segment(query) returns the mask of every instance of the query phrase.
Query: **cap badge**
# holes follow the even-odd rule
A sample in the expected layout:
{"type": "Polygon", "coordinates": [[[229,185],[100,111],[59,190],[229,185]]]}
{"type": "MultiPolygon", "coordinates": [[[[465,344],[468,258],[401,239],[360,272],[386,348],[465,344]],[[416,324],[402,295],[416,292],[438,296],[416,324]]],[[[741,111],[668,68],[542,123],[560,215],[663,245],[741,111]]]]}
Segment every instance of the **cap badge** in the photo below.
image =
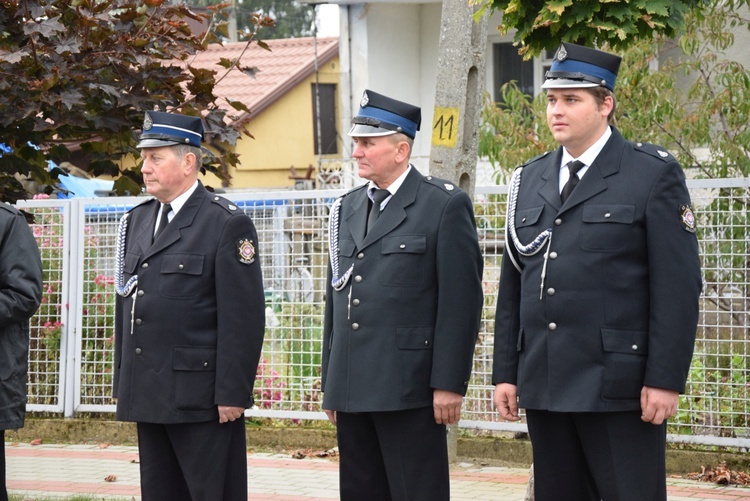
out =
{"type": "Polygon", "coordinates": [[[696,225],[694,215],[690,206],[688,205],[683,205],[680,207],[681,219],[681,224],[684,229],[689,232],[694,233],[696,230],[696,225]]]}
{"type": "Polygon", "coordinates": [[[670,155],[666,152],[661,150],[657,150],[657,152],[661,157],[665,158],[669,156],[670,155]]]}
{"type": "Polygon", "coordinates": [[[366,91],[363,94],[363,95],[360,102],[360,107],[366,107],[369,102],[369,98],[366,91]]]}
{"type": "Polygon", "coordinates": [[[246,264],[252,264],[255,260],[255,255],[256,253],[255,248],[251,240],[247,239],[238,241],[238,258],[241,263],[246,264]]]}
{"type": "Polygon", "coordinates": [[[146,113],[145,116],[143,125],[143,129],[144,131],[149,130],[151,129],[153,125],[153,121],[148,113],[146,113]]]}
{"type": "Polygon", "coordinates": [[[452,184],[446,183],[444,185],[446,189],[446,190],[451,191],[455,188],[454,187],[452,184]]]}
{"type": "Polygon", "coordinates": [[[566,50],[564,46],[561,46],[558,51],[556,55],[556,59],[561,62],[565,60],[568,56],[567,50],[566,50]]]}
{"type": "Polygon", "coordinates": [[[232,204],[228,204],[227,206],[230,211],[234,211],[237,210],[237,206],[236,206],[232,204]]]}

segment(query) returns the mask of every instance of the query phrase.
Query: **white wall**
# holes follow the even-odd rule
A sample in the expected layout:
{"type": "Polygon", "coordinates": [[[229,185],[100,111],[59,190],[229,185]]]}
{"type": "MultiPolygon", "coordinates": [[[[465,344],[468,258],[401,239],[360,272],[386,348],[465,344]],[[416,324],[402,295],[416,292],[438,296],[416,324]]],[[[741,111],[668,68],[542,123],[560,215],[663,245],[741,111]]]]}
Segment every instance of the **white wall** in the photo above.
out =
{"type": "Polygon", "coordinates": [[[412,161],[424,173],[429,159],[432,117],[434,105],[441,13],[441,3],[371,3],[342,6],[342,12],[347,14],[349,30],[351,61],[350,73],[352,114],[356,114],[363,90],[367,89],[422,107],[422,126],[416,137],[412,161]]]}

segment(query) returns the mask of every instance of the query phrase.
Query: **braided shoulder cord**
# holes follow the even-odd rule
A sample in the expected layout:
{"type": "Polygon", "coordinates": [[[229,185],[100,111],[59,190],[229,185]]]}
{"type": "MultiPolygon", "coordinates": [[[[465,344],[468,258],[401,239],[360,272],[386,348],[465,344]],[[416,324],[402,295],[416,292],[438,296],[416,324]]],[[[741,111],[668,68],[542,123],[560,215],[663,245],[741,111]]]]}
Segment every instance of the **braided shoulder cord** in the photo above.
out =
{"type": "Polygon", "coordinates": [[[348,281],[353,271],[353,263],[343,276],[339,276],[340,269],[339,258],[339,218],[342,201],[342,198],[338,198],[334,203],[329,220],[329,257],[331,265],[333,277],[331,283],[332,287],[337,291],[342,290],[348,281]]]}
{"type": "Polygon", "coordinates": [[[125,249],[125,241],[127,230],[127,221],[129,213],[125,213],[121,219],[119,224],[116,244],[115,267],[115,287],[118,294],[124,297],[128,296],[133,290],[137,284],[137,275],[132,276],[123,287],[124,274],[123,276],[125,249]]]}
{"type": "MultiPolygon", "coordinates": [[[[515,247],[520,254],[528,257],[536,254],[546,245],[547,249],[544,255],[544,260],[541,273],[540,282],[540,300],[543,300],[543,292],[552,237],[552,228],[548,228],[543,231],[531,242],[525,245],[521,243],[516,233],[515,222],[516,209],[518,192],[520,188],[521,173],[524,168],[518,168],[514,173],[511,180],[508,198],[508,212],[506,224],[506,238],[509,233],[515,247]]],[[[508,252],[512,262],[519,274],[522,270],[520,263],[516,262],[512,252],[508,252]]]]}
{"type": "Polygon", "coordinates": [[[522,168],[518,168],[513,174],[511,181],[508,202],[507,228],[509,232],[514,245],[520,254],[527,256],[531,256],[539,252],[544,245],[550,239],[552,232],[552,228],[547,228],[541,233],[531,242],[525,245],[521,243],[517,235],[515,225],[515,218],[518,192],[520,188],[520,184],[522,168]]]}

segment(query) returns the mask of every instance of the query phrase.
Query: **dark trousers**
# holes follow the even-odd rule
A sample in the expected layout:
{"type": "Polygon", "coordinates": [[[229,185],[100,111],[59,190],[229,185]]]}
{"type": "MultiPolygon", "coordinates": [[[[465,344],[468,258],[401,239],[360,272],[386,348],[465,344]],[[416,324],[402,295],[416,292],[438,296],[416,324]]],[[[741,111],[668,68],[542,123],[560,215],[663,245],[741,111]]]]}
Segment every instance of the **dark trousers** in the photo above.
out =
{"type": "Polygon", "coordinates": [[[340,456],[340,500],[347,501],[449,501],[450,493],[446,432],[445,426],[436,423],[432,406],[418,409],[384,412],[356,413],[337,412],[337,433],[340,456]]]}
{"type": "Polygon", "coordinates": [[[562,413],[527,409],[526,414],[533,451],[535,494],[536,501],[666,501],[665,447],[666,443],[666,422],[658,426],[640,421],[641,411],[589,413],[562,413]]]}
{"type": "Polygon", "coordinates": [[[137,423],[141,480],[142,501],[247,501],[247,455],[244,419],[221,424],[217,420],[208,422],[165,425],[161,424],[137,423]]]}

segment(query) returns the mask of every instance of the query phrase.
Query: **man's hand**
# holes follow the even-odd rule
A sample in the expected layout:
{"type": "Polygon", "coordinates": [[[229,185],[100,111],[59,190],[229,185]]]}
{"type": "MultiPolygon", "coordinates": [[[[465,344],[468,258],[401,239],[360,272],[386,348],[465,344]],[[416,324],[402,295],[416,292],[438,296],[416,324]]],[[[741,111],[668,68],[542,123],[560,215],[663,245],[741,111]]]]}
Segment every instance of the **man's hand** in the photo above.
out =
{"type": "Polygon", "coordinates": [[[219,422],[222,423],[230,422],[243,417],[245,408],[241,407],[236,407],[218,405],[219,418],[219,422]]]}
{"type": "Polygon", "coordinates": [[[433,392],[433,404],[435,420],[439,424],[453,424],[458,422],[460,418],[461,408],[463,400],[463,396],[459,394],[445,390],[435,389],[433,392]]]}
{"type": "Polygon", "coordinates": [[[337,425],[337,416],[336,411],[326,410],[324,408],[324,411],[329,420],[332,424],[337,425]]]}
{"type": "Polygon", "coordinates": [[[517,394],[517,386],[509,383],[500,383],[495,385],[494,398],[493,397],[494,403],[502,418],[509,421],[516,421],[521,420],[518,413],[517,394]]]}
{"type": "Polygon", "coordinates": [[[671,417],[676,413],[679,397],[679,393],[676,391],[644,386],[642,389],[640,398],[642,413],[641,420],[655,425],[659,425],[667,419],[671,417]]]}

